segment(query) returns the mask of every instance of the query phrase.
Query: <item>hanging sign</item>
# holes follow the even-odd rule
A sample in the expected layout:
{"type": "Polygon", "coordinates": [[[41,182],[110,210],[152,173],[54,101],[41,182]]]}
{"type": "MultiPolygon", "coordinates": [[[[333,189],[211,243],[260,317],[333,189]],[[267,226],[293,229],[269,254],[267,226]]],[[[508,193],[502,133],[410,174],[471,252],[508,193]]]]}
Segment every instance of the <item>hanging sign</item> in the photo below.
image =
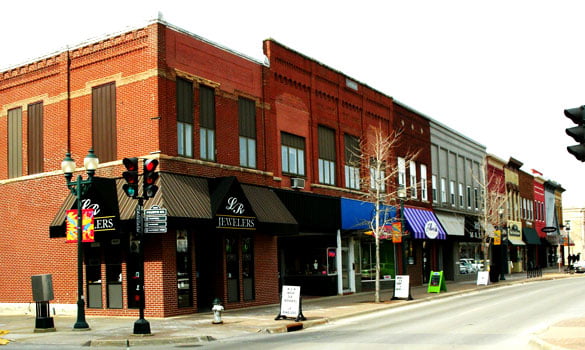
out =
{"type": "Polygon", "coordinates": [[[446,284],[443,275],[443,271],[431,271],[428,288],[428,293],[439,293],[442,291],[447,291],[446,284]]]}
{"type": "Polygon", "coordinates": [[[306,320],[302,313],[302,308],[300,290],[301,286],[291,286],[283,285],[281,298],[280,309],[279,315],[274,320],[286,319],[288,317],[295,318],[295,321],[306,320]]]}
{"type": "Polygon", "coordinates": [[[392,299],[407,299],[412,300],[410,293],[409,279],[409,275],[397,275],[395,280],[394,291],[394,295],[392,299]]]}
{"type": "MultiPolygon", "coordinates": [[[[94,209],[82,209],[82,242],[94,242],[94,209]]],[[[78,228],[78,210],[76,209],[66,210],[66,243],[72,243],[77,242],[78,228]]]]}
{"type": "Polygon", "coordinates": [[[477,277],[477,285],[488,285],[489,281],[489,271],[479,271],[477,277]]]}
{"type": "Polygon", "coordinates": [[[501,232],[500,230],[496,230],[494,231],[493,244],[496,245],[501,245],[501,232]]]}

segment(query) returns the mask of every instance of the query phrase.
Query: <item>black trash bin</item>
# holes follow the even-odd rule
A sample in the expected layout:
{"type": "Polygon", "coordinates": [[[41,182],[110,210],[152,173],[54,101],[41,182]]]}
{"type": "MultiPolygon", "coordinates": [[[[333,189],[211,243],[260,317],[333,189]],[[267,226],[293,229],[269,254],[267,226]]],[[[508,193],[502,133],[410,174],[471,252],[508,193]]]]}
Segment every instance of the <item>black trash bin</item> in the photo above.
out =
{"type": "Polygon", "coordinates": [[[499,281],[499,270],[496,265],[490,265],[490,269],[489,274],[490,278],[490,282],[494,283],[499,281]]]}

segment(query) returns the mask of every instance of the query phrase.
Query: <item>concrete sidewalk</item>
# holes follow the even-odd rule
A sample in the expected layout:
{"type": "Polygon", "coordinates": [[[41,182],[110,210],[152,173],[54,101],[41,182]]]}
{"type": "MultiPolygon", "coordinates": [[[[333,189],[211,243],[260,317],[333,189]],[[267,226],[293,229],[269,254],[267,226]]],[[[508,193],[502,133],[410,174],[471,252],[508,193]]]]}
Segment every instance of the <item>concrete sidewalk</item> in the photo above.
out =
{"type": "MultiPolygon", "coordinates": [[[[583,276],[558,273],[556,269],[544,270],[542,277],[527,279],[525,273],[508,275],[505,280],[485,286],[477,286],[475,281],[463,282],[447,282],[447,292],[435,293],[427,293],[427,286],[412,287],[411,291],[414,301],[391,300],[393,290],[382,290],[381,295],[382,303],[374,303],[374,292],[366,292],[349,295],[303,299],[303,313],[307,320],[298,323],[291,319],[277,321],[273,319],[279,314],[279,305],[274,305],[225,311],[222,317],[223,325],[212,325],[213,317],[211,313],[202,313],[166,318],[147,318],[153,335],[139,336],[132,335],[135,317],[105,317],[87,316],[86,319],[92,330],[75,332],[72,328],[76,317],[66,316],[54,316],[56,332],[34,332],[35,316],[0,316],[0,330],[6,330],[10,332],[0,337],[11,341],[8,346],[18,344],[55,344],[87,346],[130,346],[144,344],[177,344],[186,345],[260,332],[279,333],[315,326],[339,319],[438,298],[442,298],[483,289],[539,280],[583,276]]],[[[531,343],[537,348],[550,349],[557,349],[561,346],[571,349],[585,349],[585,320],[571,320],[564,324],[556,325],[536,335],[531,343]]]]}

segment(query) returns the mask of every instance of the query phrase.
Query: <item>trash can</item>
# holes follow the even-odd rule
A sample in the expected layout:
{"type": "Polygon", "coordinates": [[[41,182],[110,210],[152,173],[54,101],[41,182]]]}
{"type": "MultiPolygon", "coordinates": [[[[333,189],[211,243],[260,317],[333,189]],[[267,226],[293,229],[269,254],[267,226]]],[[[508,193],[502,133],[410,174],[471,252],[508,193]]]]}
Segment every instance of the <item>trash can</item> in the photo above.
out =
{"type": "Polygon", "coordinates": [[[36,307],[35,332],[46,332],[55,331],[54,322],[52,317],[50,317],[50,310],[49,301],[54,299],[53,287],[51,274],[45,274],[41,275],[35,275],[31,276],[32,290],[33,301],[36,301],[36,307]]]}
{"type": "Polygon", "coordinates": [[[499,270],[497,266],[498,265],[490,265],[490,269],[489,274],[490,278],[490,282],[494,283],[499,281],[499,270]]]}

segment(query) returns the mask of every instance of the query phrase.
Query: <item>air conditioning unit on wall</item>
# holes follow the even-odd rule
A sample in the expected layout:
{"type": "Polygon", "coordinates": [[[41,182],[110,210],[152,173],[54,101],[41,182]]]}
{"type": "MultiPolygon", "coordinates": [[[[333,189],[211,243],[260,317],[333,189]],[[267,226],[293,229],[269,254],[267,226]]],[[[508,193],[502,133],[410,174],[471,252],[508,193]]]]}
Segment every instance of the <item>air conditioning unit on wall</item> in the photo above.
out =
{"type": "Polygon", "coordinates": [[[291,178],[291,188],[296,189],[304,189],[305,185],[305,179],[301,178],[291,178]]]}

